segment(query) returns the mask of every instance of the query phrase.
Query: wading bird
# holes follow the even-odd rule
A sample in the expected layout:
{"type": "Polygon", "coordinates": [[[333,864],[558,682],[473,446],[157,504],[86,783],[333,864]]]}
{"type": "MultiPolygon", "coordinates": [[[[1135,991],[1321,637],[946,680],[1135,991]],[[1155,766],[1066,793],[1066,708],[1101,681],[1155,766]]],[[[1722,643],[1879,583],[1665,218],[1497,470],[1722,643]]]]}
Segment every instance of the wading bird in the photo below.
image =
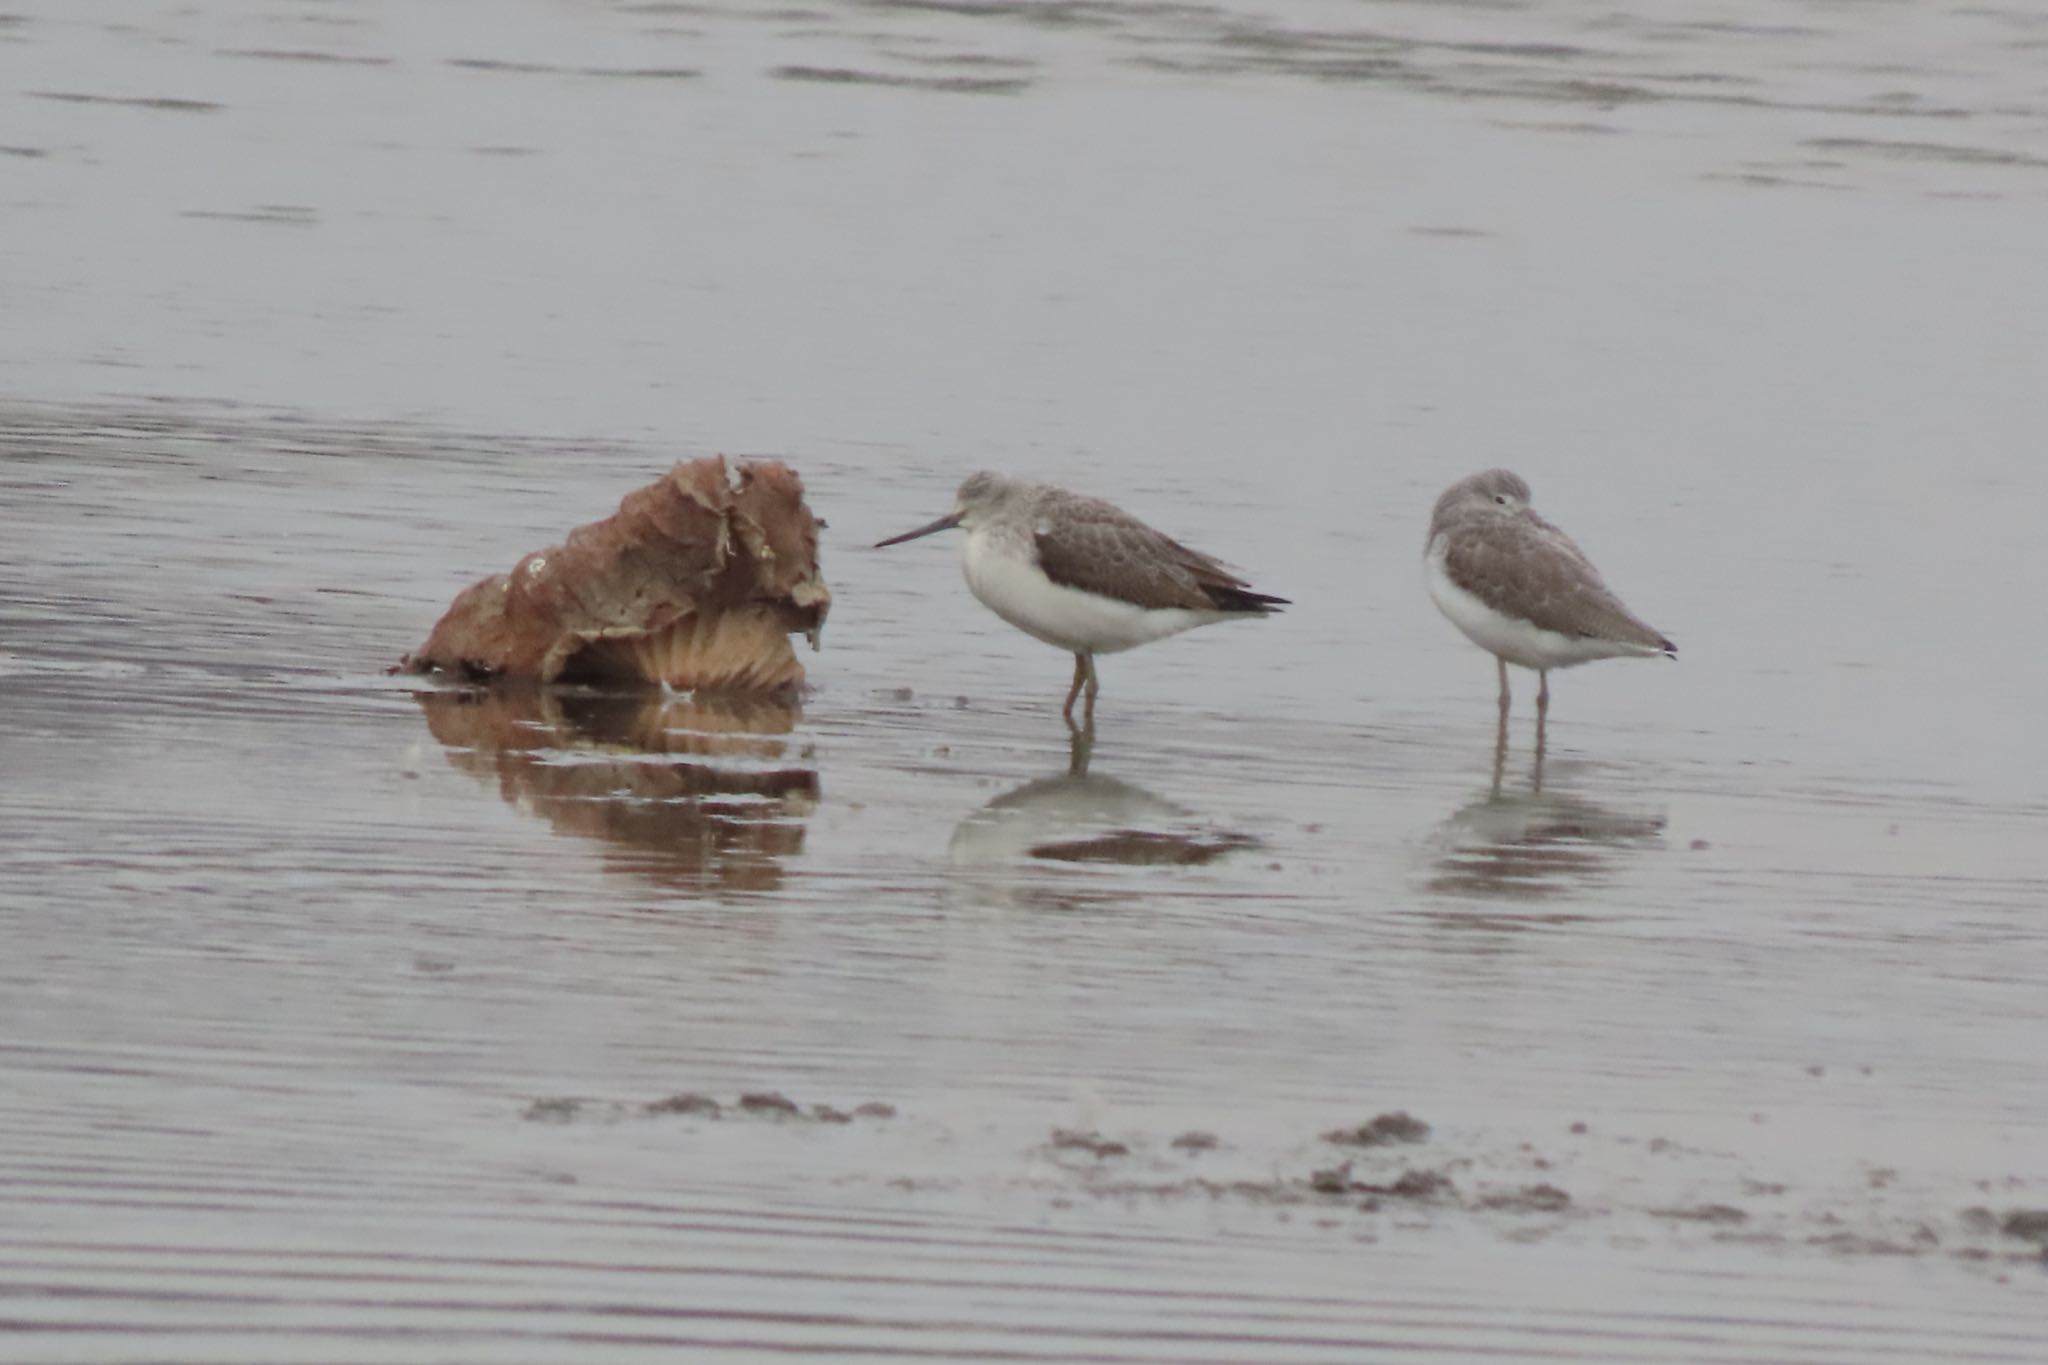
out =
{"type": "Polygon", "coordinates": [[[981,471],[959,486],[953,510],[930,524],[879,542],[877,549],[956,527],[966,530],[962,553],[964,576],[973,595],[1002,619],[1037,639],[1073,653],[1076,667],[1063,714],[1072,726],[1074,703],[1086,687],[1085,722],[1091,726],[1099,687],[1093,659],[1214,622],[1273,614],[1287,599],[1257,593],[1213,558],[1185,546],[1105,501],[981,471]]]}
{"type": "Polygon", "coordinates": [[[1499,673],[1499,745],[1504,753],[1510,698],[1507,669],[1510,663],[1539,672],[1537,761],[1539,782],[1549,700],[1548,671],[1610,657],[1676,655],[1677,646],[1623,605],[1573,540],[1530,508],[1530,489],[1522,477],[1500,468],[1469,476],[1447,488],[1435,504],[1425,548],[1428,589],[1437,606],[1469,639],[1496,657],[1499,673]]]}

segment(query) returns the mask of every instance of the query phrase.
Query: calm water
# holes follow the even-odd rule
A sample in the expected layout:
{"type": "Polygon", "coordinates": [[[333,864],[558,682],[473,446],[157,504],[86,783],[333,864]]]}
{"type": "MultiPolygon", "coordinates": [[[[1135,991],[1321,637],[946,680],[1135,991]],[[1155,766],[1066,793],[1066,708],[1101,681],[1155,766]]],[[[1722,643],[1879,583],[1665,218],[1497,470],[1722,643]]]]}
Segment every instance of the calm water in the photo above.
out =
{"type": "Polygon", "coordinates": [[[1064,1361],[1349,1359],[2036,1360],[2048,1322],[2037,1246],[1998,1225],[2048,1201],[2047,657],[2037,641],[2048,341],[2048,17],[2030,6],[1562,4],[379,4],[45,4],[0,15],[0,1328],[3,1360],[540,1360],[821,1354],[1064,1361]],[[465,583],[595,517],[681,454],[788,458],[808,482],[837,599],[801,710],[423,694],[384,673],[465,583]],[[945,540],[862,548],[942,512],[960,475],[984,464],[1099,491],[1239,565],[1295,608],[1104,661],[1100,739],[1078,778],[1056,713],[1070,665],[973,604],[945,540]],[[1424,600],[1418,561],[1429,502],[1454,476],[1514,466],[1684,658],[1559,674],[1544,790],[1530,791],[1527,681],[1501,794],[1491,792],[1493,669],[1424,600]],[[1426,1141],[1350,1148],[1321,1136],[1397,1109],[1429,1122],[1426,1141]]]}

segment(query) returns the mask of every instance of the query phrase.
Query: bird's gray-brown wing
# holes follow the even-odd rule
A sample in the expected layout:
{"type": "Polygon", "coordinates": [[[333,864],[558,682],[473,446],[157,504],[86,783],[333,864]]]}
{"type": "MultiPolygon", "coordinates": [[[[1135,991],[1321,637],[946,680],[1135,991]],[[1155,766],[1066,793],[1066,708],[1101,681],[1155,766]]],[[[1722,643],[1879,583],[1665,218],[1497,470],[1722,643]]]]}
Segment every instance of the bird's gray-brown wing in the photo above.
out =
{"type": "Polygon", "coordinates": [[[1286,600],[1258,593],[1213,558],[1189,548],[1104,501],[1055,492],[1041,500],[1032,528],[1040,568],[1057,584],[1133,603],[1144,608],[1266,613],[1284,604],[1286,600]]]}
{"type": "Polygon", "coordinates": [[[1492,520],[1451,532],[1444,566],[1452,581],[1500,612],[1527,620],[1539,628],[1574,638],[1608,640],[1669,652],[1676,646],[1631,612],[1606,585],[1593,565],[1565,533],[1530,513],[1516,519],[1492,520]]]}

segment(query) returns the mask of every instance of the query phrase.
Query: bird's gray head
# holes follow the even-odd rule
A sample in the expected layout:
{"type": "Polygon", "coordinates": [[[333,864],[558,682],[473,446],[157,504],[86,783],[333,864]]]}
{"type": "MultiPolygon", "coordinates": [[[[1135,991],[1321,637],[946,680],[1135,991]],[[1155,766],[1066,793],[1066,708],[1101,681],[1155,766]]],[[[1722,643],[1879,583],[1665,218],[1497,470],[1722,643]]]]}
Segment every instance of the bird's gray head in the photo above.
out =
{"type": "Polygon", "coordinates": [[[1008,504],[1031,491],[1031,487],[992,471],[980,471],[963,480],[957,491],[954,510],[961,526],[970,529],[1008,504]]]}
{"type": "Polygon", "coordinates": [[[971,530],[997,514],[1016,499],[1028,496],[1034,491],[1034,486],[1017,482],[989,470],[969,475],[957,489],[953,511],[930,524],[879,542],[877,548],[892,545],[954,527],[964,527],[971,530]]]}
{"type": "Polygon", "coordinates": [[[1451,523],[1488,517],[1518,515],[1528,508],[1531,496],[1528,483],[1510,470],[1496,468],[1472,475],[1450,486],[1438,499],[1431,520],[1431,537],[1451,523]]]}

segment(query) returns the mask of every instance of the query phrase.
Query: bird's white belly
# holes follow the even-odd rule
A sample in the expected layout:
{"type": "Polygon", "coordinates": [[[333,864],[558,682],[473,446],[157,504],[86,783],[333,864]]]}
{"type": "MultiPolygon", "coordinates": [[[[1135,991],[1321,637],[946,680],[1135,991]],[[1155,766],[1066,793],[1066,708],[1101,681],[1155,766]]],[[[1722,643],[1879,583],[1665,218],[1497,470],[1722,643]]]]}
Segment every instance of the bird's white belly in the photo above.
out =
{"type": "Polygon", "coordinates": [[[988,537],[970,533],[964,542],[962,562],[965,579],[973,595],[999,617],[1033,637],[1065,650],[1084,653],[1114,653],[1226,617],[1229,613],[1171,609],[1152,609],[1054,583],[1034,562],[1005,551],[988,537]]]}
{"type": "Polygon", "coordinates": [[[1426,560],[1428,591],[1441,612],[1475,644],[1509,663],[1537,671],[1571,666],[1598,659],[1645,653],[1640,647],[1604,640],[1571,636],[1538,627],[1526,620],[1499,611],[1453,581],[1445,565],[1448,546],[1447,537],[1440,536],[1430,545],[1426,560]]]}

